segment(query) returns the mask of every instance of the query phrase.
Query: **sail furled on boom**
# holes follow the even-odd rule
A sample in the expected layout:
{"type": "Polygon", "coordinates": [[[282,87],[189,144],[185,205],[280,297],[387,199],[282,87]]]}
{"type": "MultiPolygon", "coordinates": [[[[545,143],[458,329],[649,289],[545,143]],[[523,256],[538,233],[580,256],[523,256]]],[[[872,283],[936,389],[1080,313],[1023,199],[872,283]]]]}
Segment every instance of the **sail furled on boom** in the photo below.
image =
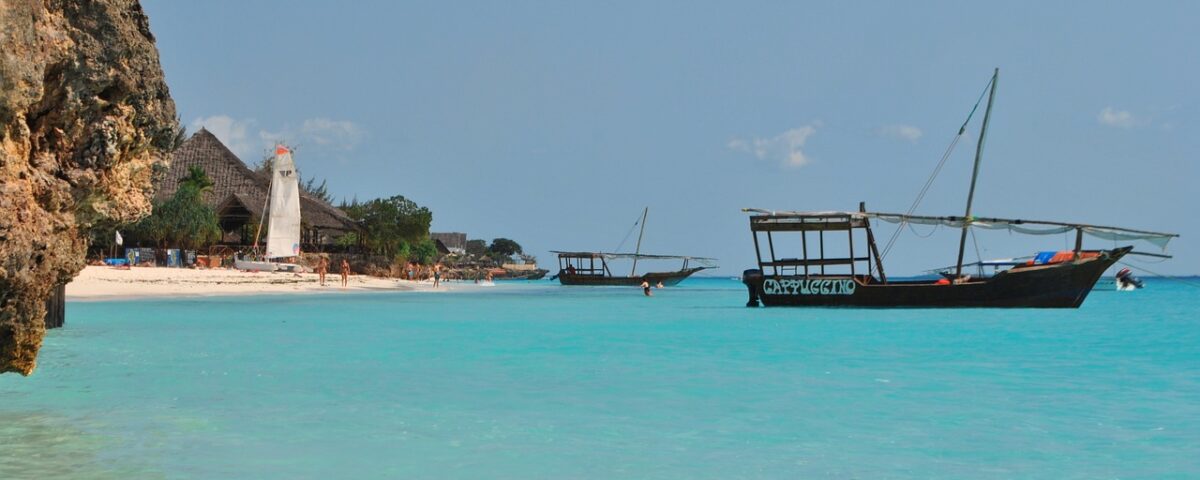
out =
{"type": "Polygon", "coordinates": [[[266,258],[276,258],[292,257],[300,255],[301,220],[299,190],[299,180],[290,149],[281,145],[276,147],[275,156],[272,162],[272,176],[269,201],[268,228],[266,247],[266,258]]]}
{"type": "Polygon", "coordinates": [[[832,219],[877,220],[900,225],[907,224],[942,226],[958,229],[969,223],[970,227],[994,230],[1005,230],[1016,233],[1032,235],[1054,235],[1080,230],[1085,234],[1099,239],[1118,241],[1146,241],[1164,249],[1171,239],[1179,236],[1178,234],[1074,223],[1019,219],[1010,219],[987,217],[972,217],[969,222],[960,216],[930,216],[893,213],[840,211],[787,211],[750,208],[745,208],[741,211],[750,214],[759,224],[783,226],[798,223],[813,223],[832,219]]]}
{"type": "Polygon", "coordinates": [[[891,223],[899,224],[906,223],[922,225],[935,225],[956,228],[967,226],[992,230],[1005,230],[1016,233],[1031,235],[1055,235],[1080,230],[1085,234],[1100,239],[1116,241],[1146,241],[1164,249],[1172,238],[1178,237],[1178,234],[1137,230],[1113,227],[1033,220],[993,218],[987,217],[972,217],[968,223],[964,217],[948,216],[926,216],[885,213],[862,213],[868,217],[891,223]]]}
{"type": "Polygon", "coordinates": [[[717,259],[706,257],[700,257],[680,255],[666,255],[631,253],[599,252],[573,251],[553,251],[549,252],[565,258],[602,258],[607,260],[620,259],[663,260],[684,260],[714,269],[717,264],[717,259]]]}

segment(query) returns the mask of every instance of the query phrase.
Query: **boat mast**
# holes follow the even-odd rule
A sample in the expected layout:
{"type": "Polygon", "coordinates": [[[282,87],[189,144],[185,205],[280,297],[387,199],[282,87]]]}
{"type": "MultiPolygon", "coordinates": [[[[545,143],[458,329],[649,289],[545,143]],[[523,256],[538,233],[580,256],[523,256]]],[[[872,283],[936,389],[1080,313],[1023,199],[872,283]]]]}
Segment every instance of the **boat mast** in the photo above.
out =
{"type": "Polygon", "coordinates": [[[254,254],[257,255],[258,242],[260,238],[263,223],[267,216],[270,203],[270,198],[273,188],[272,190],[273,179],[272,182],[268,184],[268,189],[267,194],[264,200],[264,204],[260,221],[257,228],[253,245],[254,254]]]}
{"type": "Polygon", "coordinates": [[[640,245],[641,245],[644,232],[645,224],[648,212],[648,207],[645,207],[641,221],[641,226],[637,243],[635,251],[635,256],[633,260],[633,267],[631,271],[631,277],[636,275],[636,269],[638,257],[636,255],[640,255],[640,245]]]}
{"type": "Polygon", "coordinates": [[[990,91],[976,151],[973,170],[964,218],[956,267],[955,278],[961,278],[965,245],[971,221],[971,211],[976,184],[989,121],[998,79],[998,68],[996,68],[992,77],[990,91]]]}

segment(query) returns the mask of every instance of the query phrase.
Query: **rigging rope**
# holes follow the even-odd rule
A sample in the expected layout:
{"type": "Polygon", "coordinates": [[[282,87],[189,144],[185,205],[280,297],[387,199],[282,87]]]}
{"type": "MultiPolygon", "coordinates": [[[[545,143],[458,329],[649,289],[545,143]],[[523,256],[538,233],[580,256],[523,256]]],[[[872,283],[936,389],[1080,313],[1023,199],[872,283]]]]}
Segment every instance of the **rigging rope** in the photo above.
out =
{"type": "Polygon", "coordinates": [[[973,230],[967,230],[970,232],[977,256],[977,260],[979,264],[980,277],[983,273],[983,262],[978,243],[976,235],[973,230]]]}
{"type": "Polygon", "coordinates": [[[624,245],[627,241],[634,230],[637,228],[641,221],[641,217],[639,216],[637,222],[636,220],[629,230],[616,249],[612,250],[612,252],[616,253],[620,252],[624,245]]]}
{"type": "Polygon", "coordinates": [[[1200,283],[1195,282],[1172,276],[1165,275],[1157,273],[1143,267],[1130,264],[1122,260],[1122,261],[1117,262],[1128,267],[1140,270],[1160,278],[1176,281],[1189,286],[1200,288],[1200,283]]]}
{"type": "MultiPolygon", "coordinates": [[[[985,97],[994,78],[988,80],[988,82],[957,133],[948,146],[936,167],[931,174],[907,211],[905,215],[912,215],[919,205],[951,155],[956,146],[964,135],[966,128],[974,114],[985,97]]],[[[902,219],[901,223],[891,236],[881,254],[881,258],[886,258],[907,221],[906,219],[902,219]]]]}

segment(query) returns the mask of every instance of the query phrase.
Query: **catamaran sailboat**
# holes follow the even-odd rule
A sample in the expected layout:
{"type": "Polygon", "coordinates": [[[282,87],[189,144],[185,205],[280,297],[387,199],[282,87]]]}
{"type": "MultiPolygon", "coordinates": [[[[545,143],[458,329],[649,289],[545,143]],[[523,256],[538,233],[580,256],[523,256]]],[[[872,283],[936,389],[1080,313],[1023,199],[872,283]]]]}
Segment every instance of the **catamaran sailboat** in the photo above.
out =
{"type": "Polygon", "coordinates": [[[638,286],[644,281],[652,285],[674,286],[691,275],[704,269],[713,268],[716,259],[700,257],[640,254],[640,250],[645,229],[645,223],[648,213],[648,207],[643,212],[640,222],[641,227],[634,253],[576,252],[551,251],[558,255],[560,271],[552,279],[558,279],[562,285],[606,286],[638,286]],[[675,260],[683,262],[681,268],[675,271],[637,273],[637,264],[639,260],[675,260]],[[619,259],[624,260],[632,260],[633,265],[629,275],[613,275],[609,262],[619,259]]]}
{"type": "MultiPolygon", "coordinates": [[[[1083,235],[1114,241],[1148,241],[1164,249],[1176,234],[1074,223],[978,217],[972,216],[972,203],[999,70],[990,79],[990,91],[977,147],[965,214],[961,216],[929,216],[871,212],[861,202],[858,211],[808,212],[747,209],[759,267],[744,272],[742,280],[749,292],[748,306],[819,306],[888,307],[1079,307],[1104,271],[1127,254],[1135,253],[1132,246],[1095,250],[1083,250],[1083,235]],[[884,272],[883,257],[876,244],[871,222],[933,225],[962,229],[956,266],[939,278],[927,280],[891,280],[884,272]],[[963,258],[967,235],[971,228],[1006,230],[1015,233],[1039,235],[1075,234],[1075,249],[1020,261],[979,263],[979,275],[973,276],[964,270],[963,258]],[[835,247],[840,251],[834,258],[826,257],[827,249],[835,247]],[[982,271],[985,265],[995,269],[991,276],[982,271]]],[[[958,130],[961,137],[970,119],[958,130]]]]}
{"type": "Polygon", "coordinates": [[[256,259],[235,258],[235,267],[240,270],[259,271],[281,271],[296,272],[303,271],[303,266],[297,264],[272,261],[284,258],[298,257],[300,253],[301,219],[298,177],[290,149],[282,145],[276,145],[275,155],[271,163],[272,176],[267,198],[265,202],[266,215],[261,220],[255,236],[254,251],[258,251],[258,240],[262,230],[262,222],[266,219],[267,227],[266,249],[264,255],[256,259]]]}

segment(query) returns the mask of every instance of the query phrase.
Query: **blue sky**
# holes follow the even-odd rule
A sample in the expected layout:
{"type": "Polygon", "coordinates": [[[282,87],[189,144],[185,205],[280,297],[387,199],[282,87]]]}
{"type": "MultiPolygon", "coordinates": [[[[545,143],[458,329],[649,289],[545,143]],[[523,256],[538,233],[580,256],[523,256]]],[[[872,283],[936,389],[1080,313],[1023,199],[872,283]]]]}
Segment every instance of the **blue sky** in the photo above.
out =
{"type": "MultiPolygon", "coordinates": [[[[1082,7],[1041,2],[886,2],[873,3],[537,2],[261,2],[144,0],[172,94],[190,131],[203,123],[246,159],[257,159],[275,139],[294,144],[301,173],[326,179],[335,196],[364,199],[401,194],[433,209],[436,231],[464,231],[476,238],[512,237],[549,263],[551,249],[613,249],[646,205],[651,208],[643,251],[719,257],[726,275],[752,267],[754,252],[742,207],[806,210],[854,209],[860,201],[881,212],[906,210],[996,67],[1002,71],[975,204],[975,214],[1087,222],[1177,232],[1172,261],[1139,266],[1166,273],[1200,273],[1200,231],[1194,213],[1200,146],[1200,43],[1194,31],[1200,3],[1108,2],[1082,7]]],[[[912,273],[953,263],[958,236],[953,232],[904,232],[886,265],[892,273],[912,273]]],[[[917,212],[962,215],[979,117],[917,212]]],[[[1023,255],[1068,244],[1067,237],[1021,237],[993,232],[978,235],[983,258],[1023,255]]],[[[1112,246],[1093,239],[1087,246],[1112,246]]]]}

